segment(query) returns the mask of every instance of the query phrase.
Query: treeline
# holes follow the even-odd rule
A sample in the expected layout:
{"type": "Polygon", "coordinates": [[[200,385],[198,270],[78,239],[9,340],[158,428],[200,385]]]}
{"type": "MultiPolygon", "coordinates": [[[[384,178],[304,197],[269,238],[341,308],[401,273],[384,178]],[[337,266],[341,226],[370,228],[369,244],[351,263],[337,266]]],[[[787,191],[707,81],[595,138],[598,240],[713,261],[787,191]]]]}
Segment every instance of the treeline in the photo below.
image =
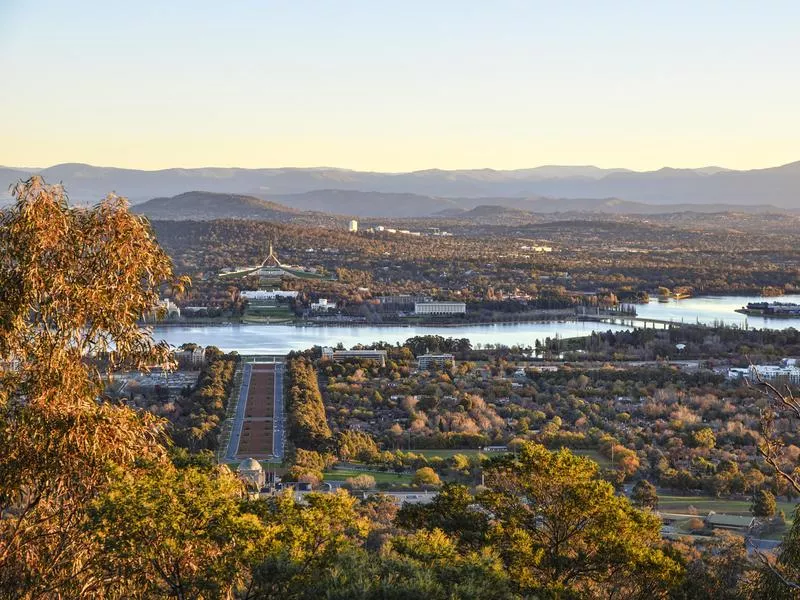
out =
{"type": "Polygon", "coordinates": [[[445,338],[439,335],[424,335],[410,338],[405,341],[403,346],[411,351],[415,356],[427,353],[450,353],[460,355],[470,351],[472,347],[469,338],[445,338]]]}
{"type": "Polygon", "coordinates": [[[357,460],[363,462],[371,462],[378,456],[380,451],[372,436],[365,432],[350,430],[339,433],[337,437],[337,455],[340,460],[344,461],[357,460]]]}
{"type": "Polygon", "coordinates": [[[288,391],[286,397],[286,405],[288,420],[288,437],[295,447],[310,450],[323,450],[327,448],[332,436],[331,431],[327,423],[325,409],[317,380],[316,370],[311,362],[305,358],[298,356],[287,360],[288,391]]]}
{"type": "Polygon", "coordinates": [[[214,347],[207,347],[206,352],[206,363],[200,374],[194,387],[178,399],[179,412],[171,417],[172,425],[171,434],[176,445],[186,448],[192,452],[203,450],[216,450],[219,442],[218,437],[221,423],[224,419],[236,369],[240,356],[235,352],[226,354],[214,347]]]}
{"type": "Polygon", "coordinates": [[[432,449],[479,449],[495,441],[488,436],[480,433],[442,432],[439,432],[428,435],[422,436],[411,436],[411,445],[414,447],[420,447],[432,449]]]}
{"type": "Polygon", "coordinates": [[[684,325],[663,330],[650,328],[621,331],[592,332],[588,337],[565,340],[548,340],[540,349],[551,352],[568,352],[567,357],[582,360],[617,360],[696,359],[733,360],[743,367],[753,363],[775,361],[800,354],[800,331],[790,328],[777,330],[767,329],[746,329],[736,326],[728,326],[721,323],[714,326],[684,325]],[[569,354],[580,349],[580,356],[569,354]]]}

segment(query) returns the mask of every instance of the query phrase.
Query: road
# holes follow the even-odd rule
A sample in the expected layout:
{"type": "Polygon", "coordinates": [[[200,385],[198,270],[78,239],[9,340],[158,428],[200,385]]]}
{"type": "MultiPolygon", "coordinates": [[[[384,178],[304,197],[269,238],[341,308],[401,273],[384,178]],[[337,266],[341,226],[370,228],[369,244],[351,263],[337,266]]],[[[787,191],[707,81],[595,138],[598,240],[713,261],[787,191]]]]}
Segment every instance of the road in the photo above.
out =
{"type": "Polygon", "coordinates": [[[237,453],[242,430],[251,373],[251,363],[245,363],[243,369],[242,383],[240,388],[240,392],[228,447],[226,455],[226,460],[234,461],[237,453]]]}
{"type": "Polygon", "coordinates": [[[273,454],[276,459],[282,461],[284,456],[284,438],[285,430],[284,407],[283,382],[284,376],[284,363],[276,363],[275,370],[274,405],[273,430],[273,454]]]}

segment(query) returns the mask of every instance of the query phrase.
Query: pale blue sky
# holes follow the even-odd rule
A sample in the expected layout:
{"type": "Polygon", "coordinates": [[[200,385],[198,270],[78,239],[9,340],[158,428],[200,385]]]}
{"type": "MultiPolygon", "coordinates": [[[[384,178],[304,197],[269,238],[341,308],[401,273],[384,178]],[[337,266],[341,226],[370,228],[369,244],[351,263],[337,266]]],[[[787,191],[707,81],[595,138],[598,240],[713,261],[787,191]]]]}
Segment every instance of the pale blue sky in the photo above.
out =
{"type": "Polygon", "coordinates": [[[735,168],[755,168],[800,160],[800,2],[661,2],[363,1],[130,1],[0,0],[0,164],[43,166],[64,161],[143,168],[178,166],[329,166],[394,171],[430,168],[518,168],[549,164],[588,164],[645,169],[715,164],[735,168]]]}

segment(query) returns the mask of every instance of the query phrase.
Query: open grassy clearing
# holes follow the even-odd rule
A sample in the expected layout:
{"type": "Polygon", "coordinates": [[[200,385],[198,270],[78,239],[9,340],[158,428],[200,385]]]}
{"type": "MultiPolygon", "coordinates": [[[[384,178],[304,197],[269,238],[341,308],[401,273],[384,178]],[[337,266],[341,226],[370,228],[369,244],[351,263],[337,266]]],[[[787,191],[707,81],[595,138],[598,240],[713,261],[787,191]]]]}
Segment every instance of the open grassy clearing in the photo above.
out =
{"type": "Polygon", "coordinates": [[[341,481],[352,477],[356,477],[360,475],[369,475],[373,477],[377,483],[390,483],[397,484],[410,483],[412,479],[412,475],[408,473],[403,473],[399,474],[392,471],[367,471],[355,469],[333,469],[335,470],[323,472],[324,480],[330,480],[341,481]]]}
{"type": "Polygon", "coordinates": [[[572,452],[577,455],[589,458],[599,464],[603,468],[610,468],[612,465],[611,460],[604,456],[600,454],[597,450],[593,449],[572,449],[572,452]]]}
{"type": "MultiPolygon", "coordinates": [[[[692,506],[701,517],[706,515],[711,511],[724,514],[743,515],[750,515],[750,502],[745,500],[735,500],[721,499],[705,496],[687,496],[659,495],[659,510],[663,512],[688,513],[692,506]]],[[[788,502],[777,502],[778,511],[783,510],[788,520],[791,519],[796,505],[788,502]]]]}
{"type": "Polygon", "coordinates": [[[265,323],[286,322],[294,320],[295,314],[286,307],[259,307],[255,309],[246,311],[241,320],[246,323],[265,323]]]}

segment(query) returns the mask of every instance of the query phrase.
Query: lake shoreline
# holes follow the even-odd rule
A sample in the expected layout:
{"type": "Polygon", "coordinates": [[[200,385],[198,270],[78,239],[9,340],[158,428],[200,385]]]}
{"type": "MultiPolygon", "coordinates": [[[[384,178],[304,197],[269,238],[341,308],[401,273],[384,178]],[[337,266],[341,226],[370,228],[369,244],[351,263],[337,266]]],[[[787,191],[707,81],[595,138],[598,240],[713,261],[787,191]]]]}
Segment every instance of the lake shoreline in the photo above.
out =
{"type": "Polygon", "coordinates": [[[571,316],[559,315],[554,315],[550,318],[510,319],[487,321],[456,321],[434,322],[382,322],[378,323],[360,322],[209,322],[198,321],[166,322],[154,324],[143,324],[142,327],[167,328],[194,327],[268,327],[325,328],[351,328],[355,327],[372,328],[400,327],[405,328],[448,328],[471,327],[498,325],[513,325],[580,322],[600,322],[585,319],[587,316],[594,317],[626,319],[636,316],[624,313],[608,313],[610,314],[590,315],[576,314],[571,316]]]}
{"type": "MultiPolygon", "coordinates": [[[[336,346],[340,343],[349,348],[361,344],[369,344],[381,341],[393,344],[405,342],[410,337],[430,335],[469,339],[473,345],[535,346],[536,339],[543,343],[548,337],[565,339],[585,337],[593,332],[617,331],[632,331],[637,325],[621,325],[626,316],[618,315],[617,323],[581,320],[582,315],[562,315],[547,319],[471,323],[455,322],[401,323],[397,324],[354,322],[299,324],[209,322],[203,323],[166,323],[153,328],[154,337],[175,346],[192,343],[248,354],[284,354],[293,350],[302,350],[315,346],[336,346]]],[[[766,319],[738,314],[746,298],[729,296],[725,297],[698,297],[666,303],[651,302],[647,305],[637,306],[637,316],[646,320],[669,321],[691,325],[695,323],[712,327],[723,325],[753,329],[783,329],[789,327],[800,329],[800,319],[766,319]]],[[[785,296],[786,301],[800,302],[799,296],[785,296]]]]}

